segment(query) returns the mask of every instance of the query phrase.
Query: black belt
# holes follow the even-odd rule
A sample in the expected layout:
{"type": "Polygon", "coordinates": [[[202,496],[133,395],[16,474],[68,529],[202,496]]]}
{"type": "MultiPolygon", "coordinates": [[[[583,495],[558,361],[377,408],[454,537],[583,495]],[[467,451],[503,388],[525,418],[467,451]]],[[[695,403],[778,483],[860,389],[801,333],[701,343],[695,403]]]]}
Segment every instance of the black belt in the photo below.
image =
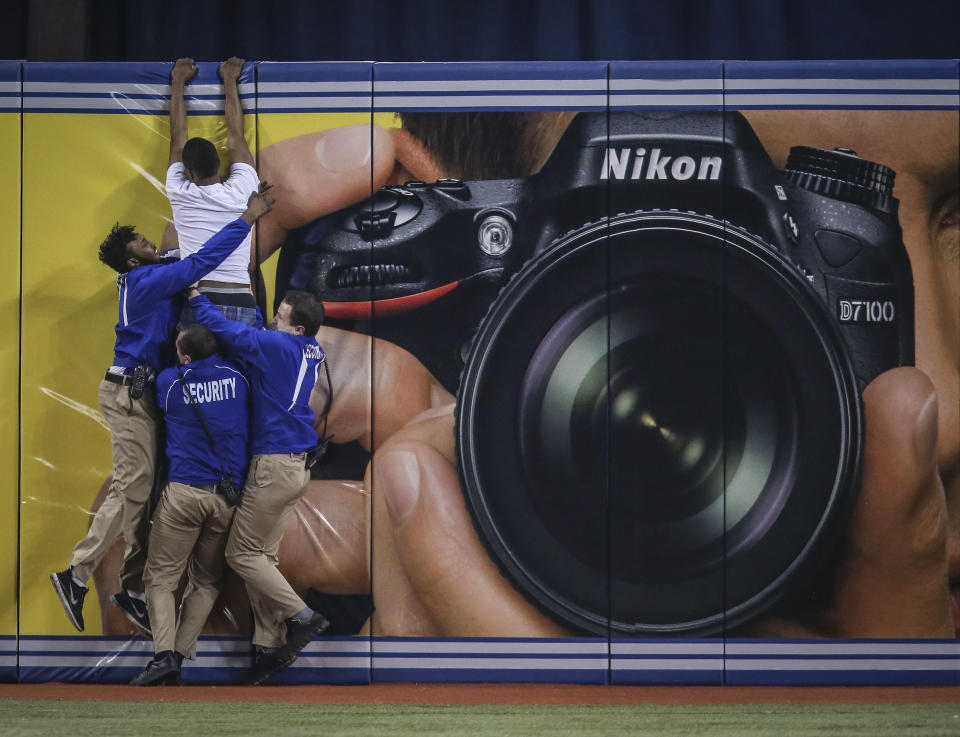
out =
{"type": "Polygon", "coordinates": [[[112,383],[128,386],[132,384],[133,378],[132,376],[112,373],[108,371],[105,375],[105,380],[112,383]]]}
{"type": "Polygon", "coordinates": [[[216,491],[217,483],[200,485],[196,484],[190,484],[191,487],[199,490],[211,493],[215,493],[216,491]]]}

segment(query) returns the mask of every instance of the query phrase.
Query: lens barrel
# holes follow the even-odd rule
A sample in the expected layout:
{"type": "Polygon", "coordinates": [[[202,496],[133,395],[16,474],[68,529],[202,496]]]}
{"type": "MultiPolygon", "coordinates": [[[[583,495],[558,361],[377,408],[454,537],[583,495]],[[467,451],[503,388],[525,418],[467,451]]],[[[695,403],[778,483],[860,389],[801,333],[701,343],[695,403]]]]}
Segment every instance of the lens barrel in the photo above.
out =
{"type": "Polygon", "coordinates": [[[524,266],[495,300],[474,341],[460,385],[457,424],[458,460],[468,505],[482,540],[503,572],[530,600],[563,624],[592,634],[714,634],[758,615],[783,596],[792,581],[826,555],[858,485],[862,426],[859,396],[846,349],[821,302],[791,265],[760,239],[711,217],[674,212],[636,212],[584,227],[563,237],[524,266]]]}

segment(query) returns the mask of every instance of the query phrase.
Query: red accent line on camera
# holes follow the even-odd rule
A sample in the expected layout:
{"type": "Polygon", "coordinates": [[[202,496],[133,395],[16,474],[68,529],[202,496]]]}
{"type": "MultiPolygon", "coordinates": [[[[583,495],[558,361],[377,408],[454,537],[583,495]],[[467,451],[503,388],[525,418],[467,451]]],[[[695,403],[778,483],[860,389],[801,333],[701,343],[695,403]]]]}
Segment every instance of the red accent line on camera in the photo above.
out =
{"type": "Polygon", "coordinates": [[[369,319],[373,316],[382,317],[404,313],[421,307],[448,293],[458,286],[460,282],[453,282],[430,290],[401,297],[373,301],[335,302],[323,301],[327,317],[335,319],[369,319]]]}

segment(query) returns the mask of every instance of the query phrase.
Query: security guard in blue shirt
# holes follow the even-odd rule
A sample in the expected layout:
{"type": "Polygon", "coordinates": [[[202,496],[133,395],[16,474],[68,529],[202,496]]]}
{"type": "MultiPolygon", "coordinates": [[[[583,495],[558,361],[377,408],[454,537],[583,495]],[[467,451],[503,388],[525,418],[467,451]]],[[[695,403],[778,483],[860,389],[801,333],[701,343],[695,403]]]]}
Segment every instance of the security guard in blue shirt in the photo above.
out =
{"type": "Polygon", "coordinates": [[[190,290],[190,304],[198,321],[211,329],[234,357],[243,361],[250,379],[253,402],[251,425],[251,462],[241,502],[235,515],[226,549],[226,561],[245,581],[254,616],[256,659],[250,683],[259,683],[294,661],[301,649],[330,624],[323,615],[310,609],[276,568],[276,556],[286,520],[302,496],[309,482],[308,453],[317,443],[313,413],[308,401],[325,355],[314,337],[324,320],[323,303],[311,293],[288,291],[277,311],[272,330],[259,330],[225,318],[198,290],[190,290]]]}
{"type": "Polygon", "coordinates": [[[242,487],[248,459],[249,382],[237,365],[218,356],[215,336],[202,325],[190,324],[181,330],[175,343],[180,366],[162,371],[157,378],[156,401],[167,423],[166,453],[170,463],[168,480],[153,518],[144,577],[146,597],[153,634],[155,657],[130,684],[134,685],[179,684],[182,658],[195,658],[197,638],[220,592],[225,566],[224,552],[236,502],[230,491],[242,487]],[[189,560],[189,580],[181,607],[178,626],[174,594],[189,560]]]}

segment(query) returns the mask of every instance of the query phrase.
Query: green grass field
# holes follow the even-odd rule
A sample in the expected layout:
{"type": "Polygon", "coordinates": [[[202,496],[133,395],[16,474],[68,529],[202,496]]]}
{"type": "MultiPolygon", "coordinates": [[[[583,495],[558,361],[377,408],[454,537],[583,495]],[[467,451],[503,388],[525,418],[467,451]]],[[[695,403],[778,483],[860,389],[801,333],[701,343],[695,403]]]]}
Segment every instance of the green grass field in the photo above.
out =
{"type": "Polygon", "coordinates": [[[52,700],[0,699],[0,735],[21,735],[27,737],[80,737],[84,736],[163,737],[169,735],[207,737],[290,737],[297,735],[376,737],[410,737],[424,735],[455,735],[459,737],[501,737],[519,735],[566,737],[593,735],[720,736],[779,737],[863,735],[896,735],[900,737],[960,736],[960,705],[746,705],[636,706],[383,705],[60,701],[52,700]]]}

